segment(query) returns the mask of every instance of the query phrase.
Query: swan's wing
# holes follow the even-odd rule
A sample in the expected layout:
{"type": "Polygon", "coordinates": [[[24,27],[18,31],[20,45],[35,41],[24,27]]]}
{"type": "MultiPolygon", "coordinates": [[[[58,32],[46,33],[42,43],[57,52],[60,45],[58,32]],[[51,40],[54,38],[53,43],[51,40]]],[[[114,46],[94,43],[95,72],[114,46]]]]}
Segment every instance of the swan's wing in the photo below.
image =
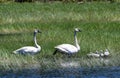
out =
{"type": "Polygon", "coordinates": [[[78,51],[76,47],[70,44],[62,44],[55,47],[55,48],[59,50],[60,51],[67,53],[74,53],[78,51]]]}
{"type": "Polygon", "coordinates": [[[35,47],[29,46],[25,46],[27,47],[23,47],[14,51],[15,54],[20,53],[21,54],[32,53],[37,52],[37,48],[35,47]]]}

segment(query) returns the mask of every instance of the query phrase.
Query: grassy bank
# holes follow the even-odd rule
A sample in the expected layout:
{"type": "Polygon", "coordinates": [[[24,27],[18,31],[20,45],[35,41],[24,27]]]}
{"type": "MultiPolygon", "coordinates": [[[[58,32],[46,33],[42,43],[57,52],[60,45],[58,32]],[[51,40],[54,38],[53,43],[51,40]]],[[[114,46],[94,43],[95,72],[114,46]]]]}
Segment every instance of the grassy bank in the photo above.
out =
{"type": "Polygon", "coordinates": [[[25,3],[21,4],[17,3],[9,3],[7,4],[4,3],[0,4],[0,65],[1,69],[7,69],[5,70],[12,69],[35,68],[37,67],[42,68],[63,67],[67,66],[66,65],[75,67],[79,66],[82,67],[87,66],[85,67],[104,66],[118,66],[120,65],[119,61],[120,47],[119,49],[120,41],[120,22],[120,5],[117,3],[110,4],[108,3],[87,3],[83,4],[71,3],[66,4],[58,3],[25,3]],[[77,54],[70,58],[60,54],[55,55],[54,57],[52,54],[54,50],[54,46],[64,43],[69,43],[73,44],[74,43],[73,38],[73,29],[77,27],[81,29],[83,31],[80,33],[78,33],[78,40],[80,44],[81,48],[80,52],[77,53],[77,54]],[[42,46],[42,51],[33,57],[32,56],[28,56],[16,55],[12,54],[12,51],[26,45],[34,45],[33,40],[33,33],[34,29],[40,29],[42,32],[42,34],[38,34],[37,37],[38,44],[42,46]],[[103,60],[105,59],[93,59],[95,58],[90,59],[86,58],[86,54],[90,52],[93,52],[97,50],[103,50],[107,48],[110,50],[111,56],[110,58],[103,60]]]}

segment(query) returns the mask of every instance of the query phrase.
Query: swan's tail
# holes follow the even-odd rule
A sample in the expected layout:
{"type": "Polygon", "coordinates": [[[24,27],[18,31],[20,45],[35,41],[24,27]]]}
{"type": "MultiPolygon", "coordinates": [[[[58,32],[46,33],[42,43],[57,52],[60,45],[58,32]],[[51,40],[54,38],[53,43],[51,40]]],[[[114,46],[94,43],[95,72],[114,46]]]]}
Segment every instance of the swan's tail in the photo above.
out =
{"type": "Polygon", "coordinates": [[[13,51],[14,55],[15,54],[19,53],[17,51],[13,51]]]}

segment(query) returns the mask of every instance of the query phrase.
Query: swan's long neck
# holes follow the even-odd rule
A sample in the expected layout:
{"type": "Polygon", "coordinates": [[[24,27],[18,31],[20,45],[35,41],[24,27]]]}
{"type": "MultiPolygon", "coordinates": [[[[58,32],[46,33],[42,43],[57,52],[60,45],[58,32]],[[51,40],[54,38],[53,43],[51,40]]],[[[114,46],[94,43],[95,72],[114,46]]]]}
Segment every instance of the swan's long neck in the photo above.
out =
{"type": "Polygon", "coordinates": [[[75,45],[78,50],[80,50],[80,46],[79,46],[76,34],[78,32],[74,31],[74,37],[75,45]]]}
{"type": "Polygon", "coordinates": [[[41,47],[37,44],[36,35],[38,33],[34,33],[34,42],[36,47],[39,48],[41,47]]]}

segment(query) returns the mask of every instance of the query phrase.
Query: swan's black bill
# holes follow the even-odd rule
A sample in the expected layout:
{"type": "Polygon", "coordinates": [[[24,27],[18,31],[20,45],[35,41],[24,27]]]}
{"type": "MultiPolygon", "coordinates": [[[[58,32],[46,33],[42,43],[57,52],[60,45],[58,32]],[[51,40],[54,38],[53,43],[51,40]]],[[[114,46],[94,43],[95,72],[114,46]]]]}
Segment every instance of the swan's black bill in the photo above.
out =
{"type": "Polygon", "coordinates": [[[42,33],[39,29],[38,32],[38,33],[42,33]]]}
{"type": "Polygon", "coordinates": [[[77,32],[82,32],[79,28],[79,31],[77,32]]]}

